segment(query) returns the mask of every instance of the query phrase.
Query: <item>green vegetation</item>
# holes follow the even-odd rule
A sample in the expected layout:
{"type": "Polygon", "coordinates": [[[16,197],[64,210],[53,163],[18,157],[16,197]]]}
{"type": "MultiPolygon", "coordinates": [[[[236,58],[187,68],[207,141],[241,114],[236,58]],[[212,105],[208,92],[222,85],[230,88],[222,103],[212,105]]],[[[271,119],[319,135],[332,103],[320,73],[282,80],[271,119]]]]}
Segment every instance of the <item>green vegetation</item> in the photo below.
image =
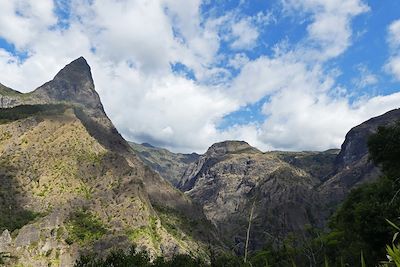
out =
{"type": "Polygon", "coordinates": [[[68,233],[68,237],[66,241],[67,243],[71,244],[76,242],[80,244],[86,244],[99,239],[107,233],[107,230],[99,219],[87,211],[80,210],[82,211],[77,211],[70,215],[69,221],[66,226],[68,233]]]}
{"type": "Polygon", "coordinates": [[[0,266],[4,264],[6,264],[7,260],[11,258],[14,258],[9,254],[11,253],[4,252],[0,252],[0,266]]]}
{"type": "Polygon", "coordinates": [[[102,258],[97,255],[89,255],[83,256],[76,262],[75,267],[107,267],[111,266],[118,267],[126,267],[130,266],[141,267],[187,267],[208,266],[202,262],[187,255],[175,255],[172,259],[168,260],[160,257],[151,262],[149,255],[145,252],[139,252],[133,246],[127,253],[121,250],[114,251],[112,252],[104,258],[102,258]]]}
{"type": "Polygon", "coordinates": [[[6,229],[12,232],[21,228],[25,225],[33,221],[37,218],[43,216],[43,214],[27,210],[22,209],[18,209],[15,207],[11,207],[11,209],[0,209],[1,216],[0,217],[0,232],[4,231],[6,229]]]}
{"type": "Polygon", "coordinates": [[[149,225],[143,226],[142,226],[131,231],[128,231],[128,236],[131,241],[134,242],[138,241],[141,238],[147,238],[151,240],[152,244],[156,247],[158,247],[161,240],[161,238],[157,230],[157,218],[153,217],[150,217],[150,220],[149,225]]]}
{"type": "Polygon", "coordinates": [[[14,121],[25,118],[30,117],[34,115],[47,115],[60,114],[64,112],[67,106],[62,104],[46,104],[42,105],[22,105],[11,108],[6,108],[0,109],[0,124],[2,124],[14,121]]]}
{"type": "Polygon", "coordinates": [[[367,263],[375,263],[385,259],[386,244],[391,242],[394,231],[393,227],[384,220],[389,220],[397,224],[399,223],[400,207],[400,180],[400,166],[399,162],[400,156],[400,121],[396,124],[389,127],[379,127],[377,133],[371,136],[368,143],[370,153],[370,157],[375,164],[380,165],[384,175],[376,182],[364,185],[352,191],[332,219],[330,224],[331,232],[325,236],[325,242],[332,245],[327,247],[327,252],[334,262],[338,262],[340,259],[351,265],[357,264],[356,255],[363,251],[367,263]]]}
{"type": "Polygon", "coordinates": [[[385,175],[391,179],[396,180],[400,177],[400,120],[397,123],[389,127],[379,127],[377,133],[373,135],[369,138],[368,145],[370,153],[370,157],[374,163],[381,166],[383,171],[385,175]]]}
{"type": "Polygon", "coordinates": [[[88,186],[83,183],[82,184],[78,189],[79,192],[85,199],[89,199],[88,200],[92,198],[94,190],[93,188],[88,186]]]}
{"type": "Polygon", "coordinates": [[[191,219],[186,216],[178,211],[174,209],[159,205],[153,204],[153,206],[156,210],[160,218],[161,223],[166,230],[175,237],[179,239],[183,236],[188,236],[186,237],[192,236],[199,237],[203,236],[206,231],[207,233],[206,227],[211,227],[209,221],[202,221],[191,219]]]}

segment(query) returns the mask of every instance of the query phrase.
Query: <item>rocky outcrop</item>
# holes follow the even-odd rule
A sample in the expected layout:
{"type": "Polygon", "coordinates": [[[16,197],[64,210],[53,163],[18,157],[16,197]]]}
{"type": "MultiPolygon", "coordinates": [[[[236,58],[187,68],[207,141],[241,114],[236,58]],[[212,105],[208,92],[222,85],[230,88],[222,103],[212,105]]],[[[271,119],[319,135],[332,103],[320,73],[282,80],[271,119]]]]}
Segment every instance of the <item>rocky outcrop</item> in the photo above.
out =
{"type": "Polygon", "coordinates": [[[53,102],[57,101],[78,104],[82,105],[85,109],[89,109],[101,111],[103,108],[99,97],[95,90],[95,89],[90,67],[84,58],[80,57],[64,67],[61,71],[59,71],[53,79],[38,88],[32,92],[32,96],[49,102],[53,102]]]}
{"type": "Polygon", "coordinates": [[[369,159],[367,142],[370,135],[376,132],[379,126],[388,126],[400,120],[400,109],[395,109],[384,114],[373,118],[351,129],[347,134],[345,140],[335,161],[335,171],[330,177],[319,189],[328,203],[337,203],[344,199],[344,198],[351,189],[363,183],[373,181],[380,175],[380,171],[369,159]]]}
{"type": "Polygon", "coordinates": [[[19,105],[24,104],[24,99],[23,101],[22,96],[24,95],[19,92],[5,86],[0,83],[0,108],[10,108],[19,105]]]}
{"type": "Polygon", "coordinates": [[[384,114],[370,119],[359,125],[351,129],[346,135],[344,143],[342,144],[340,152],[336,160],[337,171],[340,171],[342,169],[350,168],[356,163],[362,159],[368,152],[367,142],[370,135],[376,132],[376,131],[379,126],[385,126],[390,125],[394,123],[400,119],[400,109],[395,109],[384,114]]]}

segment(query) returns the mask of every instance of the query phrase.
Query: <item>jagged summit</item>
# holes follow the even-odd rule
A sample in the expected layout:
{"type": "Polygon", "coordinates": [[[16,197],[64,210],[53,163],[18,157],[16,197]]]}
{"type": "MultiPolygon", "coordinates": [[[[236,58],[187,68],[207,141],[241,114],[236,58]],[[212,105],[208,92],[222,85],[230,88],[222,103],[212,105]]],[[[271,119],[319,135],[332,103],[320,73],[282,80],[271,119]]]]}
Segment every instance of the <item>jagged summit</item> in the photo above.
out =
{"type": "Polygon", "coordinates": [[[66,79],[76,83],[83,82],[87,82],[91,85],[91,89],[94,89],[94,85],[91,72],[91,69],[86,60],[84,57],[79,57],[70,63],[66,65],[63,69],[60,70],[54,78],[54,80],[62,80],[66,79]]]}
{"type": "Polygon", "coordinates": [[[50,101],[64,101],[81,104],[86,108],[93,109],[103,109],[98,94],[96,93],[90,67],[87,62],[83,57],[80,57],[70,63],[57,73],[53,80],[46,83],[34,91],[32,95],[38,96],[43,99],[44,98],[50,101]]]}
{"type": "Polygon", "coordinates": [[[207,150],[206,155],[222,155],[230,153],[238,153],[242,151],[258,153],[262,152],[251,146],[246,142],[244,141],[228,140],[221,142],[215,143],[207,150]]]}

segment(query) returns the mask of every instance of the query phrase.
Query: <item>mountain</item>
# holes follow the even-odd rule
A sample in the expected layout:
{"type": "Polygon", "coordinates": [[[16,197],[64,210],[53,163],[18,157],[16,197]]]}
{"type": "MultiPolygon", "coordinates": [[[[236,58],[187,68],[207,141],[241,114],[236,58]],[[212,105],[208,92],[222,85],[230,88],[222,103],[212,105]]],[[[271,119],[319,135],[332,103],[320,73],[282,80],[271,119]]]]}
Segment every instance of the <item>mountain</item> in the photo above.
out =
{"type": "Polygon", "coordinates": [[[211,224],[205,218],[200,207],[145,165],[136,156],[127,142],[123,139],[105,113],[94,85],[89,65],[84,58],[79,58],[66,66],[51,80],[30,93],[24,94],[0,85],[0,213],[0,252],[11,253],[10,265],[37,266],[52,265],[71,266],[80,253],[94,252],[101,254],[113,248],[127,248],[133,243],[155,255],[172,255],[176,253],[189,253],[205,257],[208,243],[218,243],[211,224]]]}
{"type": "Polygon", "coordinates": [[[147,143],[137,144],[133,142],[129,142],[130,145],[135,152],[138,157],[147,165],[152,169],[157,172],[174,186],[178,186],[180,179],[185,171],[188,165],[192,163],[198,159],[199,155],[195,153],[190,154],[172,153],[166,149],[155,147],[147,143]]]}
{"type": "MultiPolygon", "coordinates": [[[[322,152],[284,152],[276,151],[264,153],[242,141],[227,141],[213,144],[204,155],[200,155],[196,161],[187,164],[182,175],[183,166],[176,177],[169,180],[180,181],[174,184],[194,201],[202,206],[207,218],[217,227],[219,234],[226,244],[239,253],[243,252],[250,212],[253,211],[250,240],[250,249],[257,250],[268,244],[278,244],[293,233],[299,242],[307,238],[307,230],[309,226],[324,228],[329,217],[335,210],[351,189],[361,184],[375,180],[380,174],[380,170],[369,161],[367,142],[369,136],[376,131],[379,126],[389,125],[400,119],[400,109],[396,109],[369,120],[350,130],[346,137],[341,149],[334,149],[322,152]]],[[[153,158],[154,149],[146,150],[147,158],[153,158]]],[[[168,157],[173,159],[174,155],[168,157]]]]}
{"type": "Polygon", "coordinates": [[[395,109],[384,114],[370,119],[359,125],[351,129],[347,134],[345,140],[335,161],[335,171],[325,183],[321,186],[319,190],[323,194],[326,201],[330,202],[334,204],[339,202],[344,199],[348,192],[353,188],[363,183],[375,180],[380,174],[380,170],[369,161],[367,142],[369,136],[377,131],[378,126],[388,126],[400,120],[400,109],[395,109]]]}
{"type": "Polygon", "coordinates": [[[320,196],[315,189],[325,178],[325,173],[320,173],[319,168],[328,171],[332,171],[337,151],[317,152],[270,152],[264,153],[242,141],[226,141],[212,145],[204,155],[200,156],[199,160],[188,167],[179,186],[183,191],[195,201],[201,204],[208,219],[212,221],[227,244],[241,253],[245,242],[249,215],[254,205],[252,218],[250,250],[260,249],[267,244],[279,244],[286,238],[288,233],[303,233],[306,225],[322,226],[326,217],[324,204],[320,200],[320,196]]]}

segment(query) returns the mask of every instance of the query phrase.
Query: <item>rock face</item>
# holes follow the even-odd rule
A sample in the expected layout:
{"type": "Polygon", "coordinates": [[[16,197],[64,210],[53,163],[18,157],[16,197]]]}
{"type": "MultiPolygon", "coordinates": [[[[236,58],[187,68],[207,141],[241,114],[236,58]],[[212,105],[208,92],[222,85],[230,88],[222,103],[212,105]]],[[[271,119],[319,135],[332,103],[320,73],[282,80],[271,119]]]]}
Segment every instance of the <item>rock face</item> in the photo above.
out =
{"type": "Polygon", "coordinates": [[[7,262],[11,265],[45,266],[52,264],[71,267],[77,256],[88,251],[102,253],[113,248],[127,248],[133,243],[155,255],[163,254],[167,256],[178,252],[205,255],[206,241],[218,242],[201,209],[138,159],[105,114],[98,95],[95,91],[89,66],[82,57],[68,65],[56,75],[54,79],[28,94],[22,94],[5,87],[0,87],[0,94],[13,101],[2,105],[0,125],[0,221],[0,252],[9,252],[13,257],[7,262]],[[186,222],[196,222],[196,228],[186,222]]]}
{"type": "Polygon", "coordinates": [[[335,162],[335,171],[330,177],[319,189],[327,201],[332,203],[336,203],[342,200],[351,189],[356,186],[363,183],[375,180],[380,174],[379,169],[370,162],[368,156],[368,149],[367,145],[368,137],[375,132],[379,126],[385,126],[393,124],[400,119],[400,109],[395,109],[377,117],[375,117],[355,127],[348,132],[344,142],[338,155],[335,162]]]}
{"type": "Polygon", "coordinates": [[[1,84],[0,85],[0,108],[10,108],[19,105],[23,104],[22,94],[19,92],[9,88],[1,84]]]}
{"type": "Polygon", "coordinates": [[[64,67],[62,70],[57,73],[53,80],[44,84],[31,93],[33,97],[49,101],[65,101],[69,103],[79,104],[83,106],[84,108],[99,111],[104,111],[99,97],[95,90],[95,89],[90,67],[84,58],[80,57],[64,67]]]}
{"type": "Polygon", "coordinates": [[[314,158],[323,154],[328,158],[322,167],[333,169],[336,152],[324,152],[320,153],[306,152],[299,153],[277,152],[263,153],[242,141],[227,141],[212,145],[205,154],[200,157],[198,161],[188,167],[181,181],[180,188],[195,201],[201,204],[206,215],[217,227],[221,236],[225,237],[225,242],[235,249],[240,253],[243,249],[250,211],[254,205],[250,250],[262,248],[266,243],[277,243],[282,242],[289,232],[302,233],[306,224],[322,226],[324,217],[323,210],[323,204],[319,200],[319,196],[315,189],[321,182],[323,178],[297,166],[291,160],[299,164],[307,159],[311,166],[314,158]]]}

